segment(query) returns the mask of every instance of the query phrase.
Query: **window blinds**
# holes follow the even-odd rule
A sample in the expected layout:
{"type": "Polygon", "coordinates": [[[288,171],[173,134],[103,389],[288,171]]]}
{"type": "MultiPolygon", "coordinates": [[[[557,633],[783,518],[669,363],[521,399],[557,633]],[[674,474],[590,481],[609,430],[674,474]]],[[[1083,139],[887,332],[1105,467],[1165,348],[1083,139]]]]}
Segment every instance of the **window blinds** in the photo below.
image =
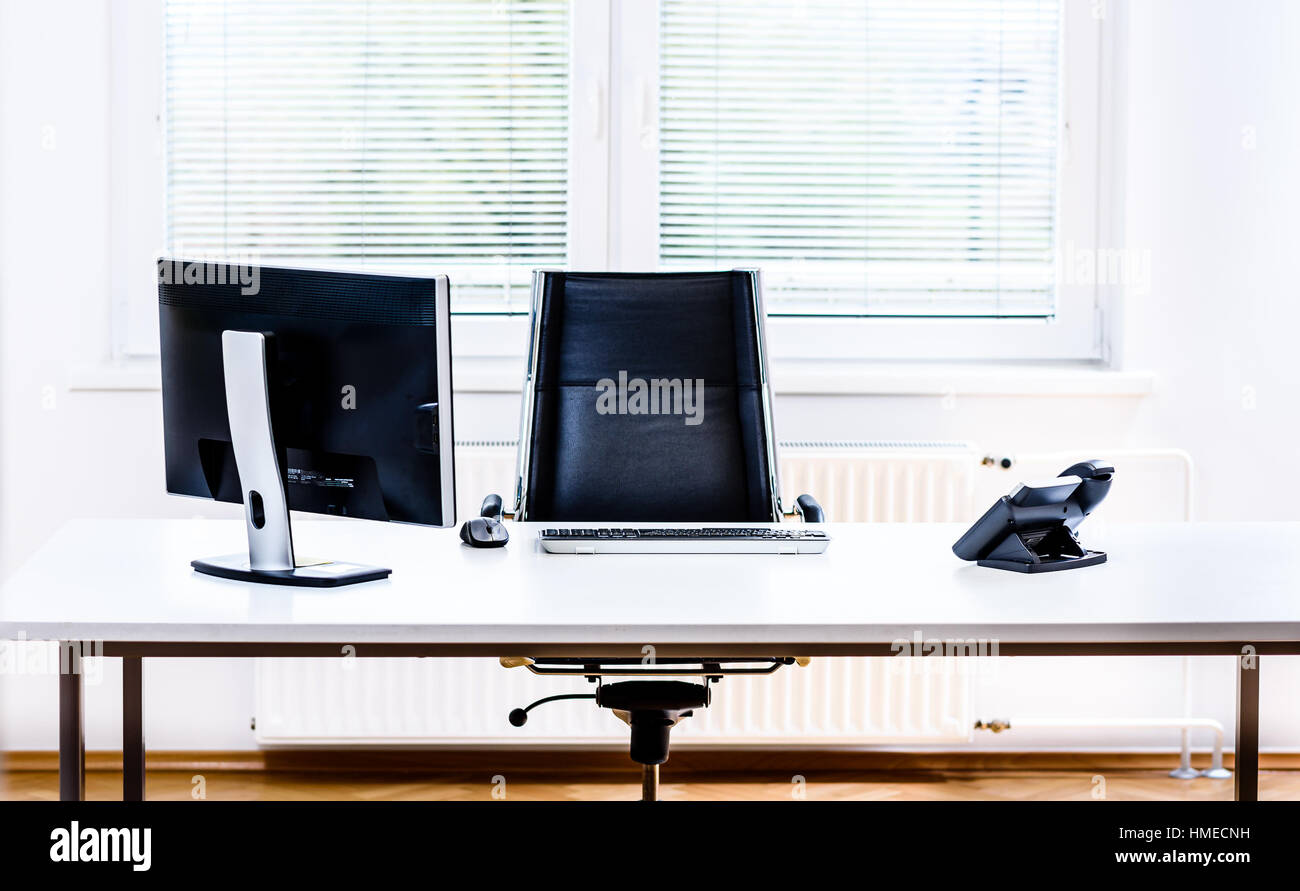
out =
{"type": "Polygon", "coordinates": [[[733,0],[662,0],[660,55],[660,264],[666,268],[756,265],[765,269],[769,311],[812,314],[1049,317],[1053,312],[1057,161],[1060,9],[1056,0],[778,0],[758,4],[733,0]]]}
{"type": "Polygon", "coordinates": [[[525,306],[530,269],[540,265],[563,265],[567,254],[568,0],[443,0],[439,2],[247,0],[166,0],[166,150],[168,251],[184,255],[252,256],[263,262],[450,272],[458,311],[525,306]]]}

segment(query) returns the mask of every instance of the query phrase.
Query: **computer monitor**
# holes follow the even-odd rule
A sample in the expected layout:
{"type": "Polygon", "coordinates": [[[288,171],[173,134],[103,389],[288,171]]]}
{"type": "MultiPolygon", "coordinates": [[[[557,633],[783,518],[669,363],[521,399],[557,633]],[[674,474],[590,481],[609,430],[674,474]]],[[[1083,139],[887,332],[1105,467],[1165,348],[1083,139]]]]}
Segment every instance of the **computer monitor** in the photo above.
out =
{"type": "Polygon", "coordinates": [[[447,527],[455,521],[449,283],[445,276],[414,277],[165,259],[158,260],[161,362],[167,492],[244,504],[249,553],[193,561],[194,570],[220,577],[277,584],[327,587],[385,578],[391,570],[329,560],[295,558],[288,510],[447,527]]]}

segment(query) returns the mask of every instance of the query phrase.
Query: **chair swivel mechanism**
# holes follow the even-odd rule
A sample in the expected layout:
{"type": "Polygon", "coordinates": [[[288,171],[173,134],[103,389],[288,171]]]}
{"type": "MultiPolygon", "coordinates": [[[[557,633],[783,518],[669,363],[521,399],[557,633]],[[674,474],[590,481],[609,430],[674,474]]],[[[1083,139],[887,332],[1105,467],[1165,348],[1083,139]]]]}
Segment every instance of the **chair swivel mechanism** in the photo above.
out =
{"type": "MultiPolygon", "coordinates": [[[[761,279],[757,269],[718,272],[653,274],[534,272],[531,300],[529,355],[524,389],[513,510],[505,511],[499,494],[483,501],[482,516],[533,522],[771,523],[797,517],[805,522],[824,522],[824,513],[814,497],[802,494],[788,512],[782,506],[767,364],[761,279]],[[603,412],[595,394],[600,381],[623,381],[630,377],[670,382],[678,389],[693,386],[698,423],[687,423],[674,402],[656,412],[603,412]]],[[[524,667],[536,674],[581,677],[596,685],[595,693],[551,695],[510,713],[511,724],[522,727],[532,709],[555,700],[591,699],[629,724],[631,759],[643,766],[642,799],[658,798],[658,766],[668,760],[671,727],[711,702],[711,686],[728,675],[769,673],[804,660],[782,655],[759,659],[670,658],[643,665],[639,658],[548,658],[545,653],[501,658],[506,667],[524,667]]]]}

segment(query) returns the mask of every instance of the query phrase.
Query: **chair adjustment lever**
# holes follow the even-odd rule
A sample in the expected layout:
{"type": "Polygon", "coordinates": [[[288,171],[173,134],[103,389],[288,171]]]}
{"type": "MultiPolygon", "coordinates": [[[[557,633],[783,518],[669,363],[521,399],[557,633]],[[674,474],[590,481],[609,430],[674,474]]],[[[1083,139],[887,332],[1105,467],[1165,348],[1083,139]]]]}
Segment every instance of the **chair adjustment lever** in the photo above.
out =
{"type": "Polygon", "coordinates": [[[596,699],[596,694],[560,694],[542,698],[523,708],[512,709],[507,720],[515,727],[522,727],[527,721],[528,712],[541,705],[551,702],[563,700],[579,700],[583,699],[592,700],[596,699]]]}

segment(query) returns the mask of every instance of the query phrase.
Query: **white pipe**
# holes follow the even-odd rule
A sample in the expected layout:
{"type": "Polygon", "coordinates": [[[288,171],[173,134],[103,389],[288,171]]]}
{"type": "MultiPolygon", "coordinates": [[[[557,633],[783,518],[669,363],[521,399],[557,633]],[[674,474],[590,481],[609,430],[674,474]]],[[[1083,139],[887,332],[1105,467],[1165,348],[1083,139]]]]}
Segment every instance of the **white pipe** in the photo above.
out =
{"type": "MultiPolygon", "coordinates": [[[[1177,450],[1184,464],[1185,510],[1184,521],[1189,522],[1193,520],[1194,504],[1193,473],[1194,467],[1190,454],[1177,450]]],[[[1190,726],[1182,730],[1182,751],[1179,768],[1170,775],[1185,778],[1195,775],[1191,766],[1191,751],[1190,726]]],[[[1181,662],[1184,702],[1183,716],[1188,718],[1191,714],[1192,686],[1191,679],[1191,656],[1183,655],[1181,662]]],[[[1217,732],[1215,748],[1216,758],[1206,775],[1213,777],[1225,777],[1227,773],[1222,766],[1222,730],[1221,725],[1217,732]]]]}
{"type": "MultiPolygon", "coordinates": [[[[1184,521],[1192,522],[1194,512],[1193,498],[1194,494],[1194,467],[1190,454],[1177,450],[1184,464],[1185,510],[1184,521]]],[[[1179,768],[1170,774],[1176,778],[1186,778],[1197,776],[1191,765],[1191,751],[1190,726],[1182,730],[1182,751],[1179,768]]],[[[1190,718],[1192,710],[1191,656],[1183,655],[1181,662],[1184,702],[1183,715],[1190,718]]],[[[1222,766],[1221,749],[1222,730],[1220,726],[1215,749],[1217,756],[1206,776],[1222,778],[1229,774],[1222,766]]]]}
{"type": "MultiPolygon", "coordinates": [[[[1190,734],[1193,729],[1212,729],[1214,736],[1211,765],[1208,771],[1181,775],[1176,772],[1172,775],[1188,778],[1199,775],[1215,778],[1223,778],[1231,775],[1223,766],[1223,746],[1224,730],[1222,724],[1215,719],[1183,717],[1173,718],[1031,718],[1013,719],[1006,722],[1002,729],[1009,730],[1019,728],[1062,729],[1128,728],[1141,729],[1149,728],[1181,730],[1184,743],[1181,765],[1191,770],[1190,761],[1190,734]]],[[[976,729],[990,729],[996,722],[977,722],[976,729]]]]}

